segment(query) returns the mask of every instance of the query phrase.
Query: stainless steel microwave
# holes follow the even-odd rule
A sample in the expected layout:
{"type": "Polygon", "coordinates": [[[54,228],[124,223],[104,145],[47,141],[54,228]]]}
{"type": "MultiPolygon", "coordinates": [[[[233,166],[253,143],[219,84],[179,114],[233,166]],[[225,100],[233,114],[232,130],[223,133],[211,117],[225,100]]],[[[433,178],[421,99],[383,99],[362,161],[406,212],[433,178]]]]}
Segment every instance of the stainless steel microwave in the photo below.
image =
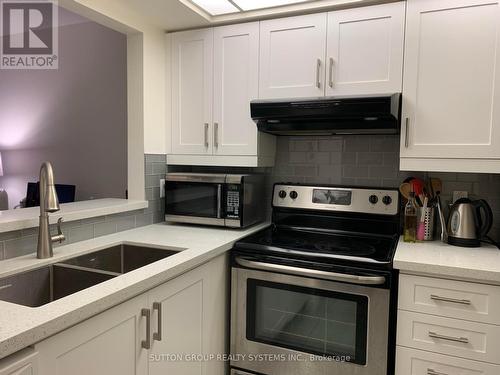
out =
{"type": "Polygon", "coordinates": [[[165,184],[165,219],[169,222],[175,222],[221,226],[237,228],[246,227],[264,220],[266,213],[264,179],[264,175],[252,174],[241,175],[231,174],[191,173],[167,173],[165,184]]]}

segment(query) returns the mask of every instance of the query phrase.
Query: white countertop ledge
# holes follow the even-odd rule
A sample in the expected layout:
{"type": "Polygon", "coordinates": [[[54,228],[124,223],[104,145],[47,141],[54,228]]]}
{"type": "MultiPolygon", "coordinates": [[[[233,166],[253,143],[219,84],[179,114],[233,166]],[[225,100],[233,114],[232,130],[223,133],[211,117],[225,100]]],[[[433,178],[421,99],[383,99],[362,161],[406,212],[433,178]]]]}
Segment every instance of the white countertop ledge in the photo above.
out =
{"type": "Polygon", "coordinates": [[[0,359],[42,340],[149,290],[230,250],[236,241],[269,225],[268,223],[258,224],[245,229],[230,229],[210,227],[168,224],[162,223],[134,229],[55,248],[53,258],[40,260],[36,258],[36,254],[0,261],[0,278],[55,263],[80,255],[122,244],[129,244],[173,250],[179,252],[163,259],[42,306],[33,308],[2,301],[0,301],[0,359]]]}
{"type": "MultiPolygon", "coordinates": [[[[106,198],[104,199],[98,199],[61,204],[58,212],[49,214],[50,223],[56,223],[58,219],[62,217],[65,222],[84,219],[94,217],[119,213],[141,209],[148,207],[148,202],[143,200],[133,200],[113,198],[106,198]]],[[[0,233],[36,227],[39,225],[39,219],[40,207],[30,207],[32,208],[16,209],[14,210],[0,211],[0,233]]]]}
{"type": "Polygon", "coordinates": [[[400,238],[394,259],[393,267],[399,270],[403,273],[432,276],[440,278],[448,278],[458,280],[500,285],[500,251],[496,246],[484,244],[480,247],[476,248],[459,247],[446,244],[440,241],[436,241],[413,243],[406,243],[400,238]]]}

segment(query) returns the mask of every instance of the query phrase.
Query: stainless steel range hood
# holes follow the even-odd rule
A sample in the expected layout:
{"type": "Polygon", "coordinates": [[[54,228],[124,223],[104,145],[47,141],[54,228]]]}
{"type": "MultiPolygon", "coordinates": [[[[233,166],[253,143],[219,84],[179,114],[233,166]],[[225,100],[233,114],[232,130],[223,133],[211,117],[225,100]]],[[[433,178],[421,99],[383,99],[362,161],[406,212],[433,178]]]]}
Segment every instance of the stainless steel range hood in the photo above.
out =
{"type": "Polygon", "coordinates": [[[322,98],[266,100],[256,100],[251,102],[251,115],[260,131],[278,135],[323,135],[346,134],[398,134],[400,131],[401,93],[396,94],[361,96],[328,97],[322,98]]]}

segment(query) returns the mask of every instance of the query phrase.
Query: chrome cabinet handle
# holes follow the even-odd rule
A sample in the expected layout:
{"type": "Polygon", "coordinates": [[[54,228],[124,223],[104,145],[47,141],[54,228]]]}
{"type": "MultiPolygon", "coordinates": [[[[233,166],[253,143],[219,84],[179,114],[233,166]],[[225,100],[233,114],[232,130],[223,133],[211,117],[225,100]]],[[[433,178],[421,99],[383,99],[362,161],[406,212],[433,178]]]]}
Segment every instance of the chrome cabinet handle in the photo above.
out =
{"type": "Polygon", "coordinates": [[[333,76],[334,58],[330,58],[329,61],[329,85],[332,89],[334,85],[333,76]]]}
{"type": "Polygon", "coordinates": [[[326,279],[334,281],[339,281],[363,285],[380,285],[385,283],[385,276],[365,276],[328,272],[319,270],[307,269],[296,267],[277,264],[272,264],[248,260],[238,256],[235,261],[241,266],[260,270],[275,271],[295,275],[307,277],[314,277],[326,279]]]}
{"type": "Polygon", "coordinates": [[[153,311],[157,311],[157,332],[153,333],[153,340],[160,341],[162,340],[162,307],[161,303],[157,302],[153,302],[153,311]]]}
{"type": "Polygon", "coordinates": [[[405,121],[405,148],[408,148],[409,146],[409,118],[406,118],[405,121]]]}
{"type": "Polygon", "coordinates": [[[463,299],[458,299],[440,296],[432,294],[430,296],[431,299],[436,301],[440,301],[458,304],[467,305],[471,305],[471,300],[463,299]]]}
{"type": "Polygon", "coordinates": [[[433,370],[435,369],[428,368],[427,371],[427,375],[449,375],[446,373],[440,372],[433,370]]]}
{"type": "Polygon", "coordinates": [[[150,349],[151,347],[151,310],[144,307],[141,311],[141,316],[145,317],[146,319],[146,339],[141,341],[141,347],[145,349],[150,349]]]}
{"type": "Polygon", "coordinates": [[[214,124],[214,146],[217,148],[219,145],[218,139],[219,131],[218,132],[219,125],[216,121],[214,124]]]}
{"type": "Polygon", "coordinates": [[[316,70],[316,84],[317,88],[321,88],[320,74],[321,64],[321,59],[317,59],[316,70]]]}
{"type": "Polygon", "coordinates": [[[448,336],[435,333],[436,332],[429,331],[428,334],[429,337],[443,340],[456,342],[463,343],[469,343],[469,339],[466,337],[462,337],[448,336]]]}
{"type": "Polygon", "coordinates": [[[204,125],[204,143],[205,147],[209,147],[208,136],[209,125],[210,124],[206,123],[204,125]]]}

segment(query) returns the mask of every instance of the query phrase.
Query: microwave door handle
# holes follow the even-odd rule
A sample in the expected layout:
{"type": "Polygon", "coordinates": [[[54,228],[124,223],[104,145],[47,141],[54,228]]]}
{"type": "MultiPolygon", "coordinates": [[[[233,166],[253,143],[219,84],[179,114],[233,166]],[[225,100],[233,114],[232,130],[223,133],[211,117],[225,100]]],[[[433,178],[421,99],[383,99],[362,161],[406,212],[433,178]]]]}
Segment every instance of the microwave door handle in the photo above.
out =
{"type": "Polygon", "coordinates": [[[222,218],[222,204],[223,206],[222,198],[222,184],[218,184],[217,187],[217,218],[220,219],[222,218]]]}
{"type": "Polygon", "coordinates": [[[346,274],[310,269],[308,269],[297,267],[253,261],[240,257],[236,257],[236,263],[244,267],[260,270],[269,271],[280,272],[293,275],[308,277],[325,279],[333,281],[347,282],[347,283],[363,285],[380,285],[384,284],[386,280],[384,276],[366,276],[346,274]]]}

